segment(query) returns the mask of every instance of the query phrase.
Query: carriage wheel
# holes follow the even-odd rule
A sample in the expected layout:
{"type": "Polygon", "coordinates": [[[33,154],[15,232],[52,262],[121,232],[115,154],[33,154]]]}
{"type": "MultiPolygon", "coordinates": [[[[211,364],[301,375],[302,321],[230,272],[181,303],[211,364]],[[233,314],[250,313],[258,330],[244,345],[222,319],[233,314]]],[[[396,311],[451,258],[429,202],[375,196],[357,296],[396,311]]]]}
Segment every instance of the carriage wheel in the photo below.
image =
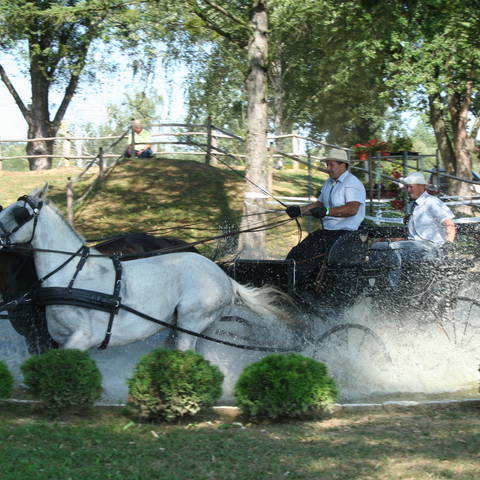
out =
{"type": "Polygon", "coordinates": [[[322,334],[316,341],[316,350],[318,358],[325,361],[329,358],[336,357],[342,357],[347,355],[353,358],[362,354],[368,353],[369,360],[376,366],[382,366],[387,364],[391,364],[392,361],[385,345],[379,336],[369,328],[360,324],[346,323],[334,326],[322,334]]]}
{"type": "MultiPolygon", "coordinates": [[[[441,316],[438,319],[440,327],[451,343],[460,348],[480,352],[480,300],[477,300],[480,296],[476,295],[473,299],[473,292],[467,290],[467,291],[460,292],[451,302],[445,301],[446,304],[441,316]]],[[[473,289],[477,290],[478,286],[472,285],[473,289]]]]}
{"type": "MultiPolygon", "coordinates": [[[[293,351],[299,349],[294,340],[286,337],[293,337],[293,335],[275,335],[278,331],[273,324],[264,321],[256,314],[249,309],[241,305],[233,305],[230,309],[228,313],[202,333],[211,337],[237,344],[252,347],[271,347],[273,352],[278,348],[293,351]]],[[[236,348],[228,346],[224,348],[236,348]]],[[[213,344],[210,340],[208,343],[213,344]]]]}

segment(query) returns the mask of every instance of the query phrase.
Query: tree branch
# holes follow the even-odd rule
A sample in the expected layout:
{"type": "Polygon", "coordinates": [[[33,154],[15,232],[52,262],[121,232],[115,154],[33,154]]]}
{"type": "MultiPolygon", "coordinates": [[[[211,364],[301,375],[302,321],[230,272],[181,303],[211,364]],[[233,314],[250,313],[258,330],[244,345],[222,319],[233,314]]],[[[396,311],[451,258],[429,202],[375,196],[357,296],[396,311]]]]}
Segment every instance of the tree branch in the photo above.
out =
{"type": "Polygon", "coordinates": [[[76,91],[78,85],[79,77],[78,75],[72,75],[68,84],[65,90],[65,94],[64,95],[61,103],[54,117],[53,122],[54,127],[58,127],[60,124],[73,97],[76,91]]]}
{"type": "Polygon", "coordinates": [[[247,45],[247,42],[241,40],[236,38],[231,34],[227,32],[220,27],[215,23],[213,22],[205,15],[199,10],[195,10],[194,12],[206,25],[209,29],[217,33],[229,41],[238,45],[243,48],[247,45]]]}
{"type": "Polygon", "coordinates": [[[240,18],[235,16],[219,5],[209,0],[203,0],[204,2],[212,8],[216,10],[228,18],[229,18],[249,31],[250,29],[248,23],[244,21],[240,18]]]}
{"type": "Polygon", "coordinates": [[[10,80],[6,72],[0,63],[0,76],[3,82],[14,99],[24,118],[28,123],[29,117],[29,111],[24,104],[18,93],[13,85],[10,80]]]}

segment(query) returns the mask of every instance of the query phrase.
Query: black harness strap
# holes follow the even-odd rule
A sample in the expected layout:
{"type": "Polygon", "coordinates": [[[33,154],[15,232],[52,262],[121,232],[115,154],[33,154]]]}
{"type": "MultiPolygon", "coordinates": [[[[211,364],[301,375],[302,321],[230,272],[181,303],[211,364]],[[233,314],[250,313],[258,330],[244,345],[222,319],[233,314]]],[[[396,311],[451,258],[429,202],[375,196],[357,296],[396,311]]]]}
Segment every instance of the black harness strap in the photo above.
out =
{"type": "Polygon", "coordinates": [[[32,300],[35,304],[50,305],[66,305],[99,310],[109,313],[114,312],[117,307],[118,300],[112,295],[84,289],[77,288],[55,287],[42,287],[33,292],[32,300]]]}
{"type": "Polygon", "coordinates": [[[73,286],[73,284],[78,274],[82,269],[88,257],[89,253],[89,247],[85,246],[82,246],[80,250],[81,254],[81,258],[80,258],[73,276],[69,283],[68,288],[68,290],[72,290],[73,286]]]}
{"type": "Polygon", "coordinates": [[[121,263],[117,256],[113,256],[112,259],[115,271],[115,281],[114,288],[112,296],[115,302],[114,309],[110,312],[110,316],[105,337],[99,349],[106,349],[108,345],[110,340],[114,317],[118,312],[119,308],[121,304],[121,299],[119,295],[121,286],[122,268],[121,263]]]}

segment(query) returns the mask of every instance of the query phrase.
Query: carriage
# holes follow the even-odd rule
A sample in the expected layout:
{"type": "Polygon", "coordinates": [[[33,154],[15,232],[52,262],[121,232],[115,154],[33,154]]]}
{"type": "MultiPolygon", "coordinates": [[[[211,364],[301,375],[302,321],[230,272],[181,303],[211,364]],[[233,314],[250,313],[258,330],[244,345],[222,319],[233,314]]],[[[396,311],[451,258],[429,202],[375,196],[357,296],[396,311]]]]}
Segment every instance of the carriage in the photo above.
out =
{"type": "Polygon", "coordinates": [[[313,321],[324,325],[313,333],[316,351],[321,351],[328,344],[337,343],[337,350],[348,348],[354,352],[365,347],[366,342],[372,345],[378,362],[391,362],[388,348],[374,326],[359,322],[346,314],[357,302],[368,301],[368,308],[380,315],[382,319],[372,323],[378,326],[381,321],[394,322],[393,317],[401,324],[397,329],[408,328],[409,317],[416,317],[416,323],[410,327],[416,330],[419,318],[429,322],[454,346],[474,350],[480,338],[480,272],[477,265],[479,258],[480,232],[477,224],[457,224],[458,238],[457,247],[446,252],[440,251],[437,257],[429,259],[402,261],[394,243],[388,239],[406,236],[406,228],[397,226],[362,225],[359,230],[345,235],[336,241],[325,259],[318,261],[318,273],[314,284],[308,289],[298,287],[296,271],[297,267],[294,260],[275,260],[237,259],[223,268],[239,282],[260,286],[271,283],[286,292],[313,321]]]}

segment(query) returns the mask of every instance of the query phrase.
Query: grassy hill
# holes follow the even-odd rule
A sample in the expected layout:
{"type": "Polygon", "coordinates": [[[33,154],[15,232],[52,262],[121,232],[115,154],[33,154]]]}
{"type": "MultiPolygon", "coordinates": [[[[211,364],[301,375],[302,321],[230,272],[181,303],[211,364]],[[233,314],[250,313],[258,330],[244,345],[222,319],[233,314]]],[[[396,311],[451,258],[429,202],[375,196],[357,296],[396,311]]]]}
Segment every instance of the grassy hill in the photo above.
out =
{"type": "MultiPolygon", "coordinates": [[[[96,239],[121,232],[134,231],[147,231],[179,237],[187,241],[193,241],[217,235],[223,230],[236,229],[241,217],[244,185],[243,178],[225,167],[208,167],[198,162],[186,160],[158,159],[154,160],[130,160],[118,165],[102,185],[88,197],[86,201],[75,210],[75,228],[88,239],[96,239]]],[[[1,204],[8,205],[24,194],[46,182],[50,184],[50,197],[63,212],[66,204],[65,187],[68,178],[78,174],[79,169],[65,167],[47,171],[33,172],[1,172],[2,184],[0,195],[1,204]]],[[[274,174],[273,191],[276,196],[306,196],[306,170],[283,170],[274,174]]],[[[283,257],[298,240],[296,222],[292,222],[268,233],[269,251],[272,257],[283,257]]],[[[93,174],[75,186],[75,195],[79,195],[93,179],[93,174]]],[[[215,243],[199,247],[205,253],[209,253],[215,247],[215,243]]],[[[320,173],[315,182],[314,192],[323,182],[324,176],[320,173]]],[[[273,203],[268,208],[283,209],[279,203],[273,203]]]]}

